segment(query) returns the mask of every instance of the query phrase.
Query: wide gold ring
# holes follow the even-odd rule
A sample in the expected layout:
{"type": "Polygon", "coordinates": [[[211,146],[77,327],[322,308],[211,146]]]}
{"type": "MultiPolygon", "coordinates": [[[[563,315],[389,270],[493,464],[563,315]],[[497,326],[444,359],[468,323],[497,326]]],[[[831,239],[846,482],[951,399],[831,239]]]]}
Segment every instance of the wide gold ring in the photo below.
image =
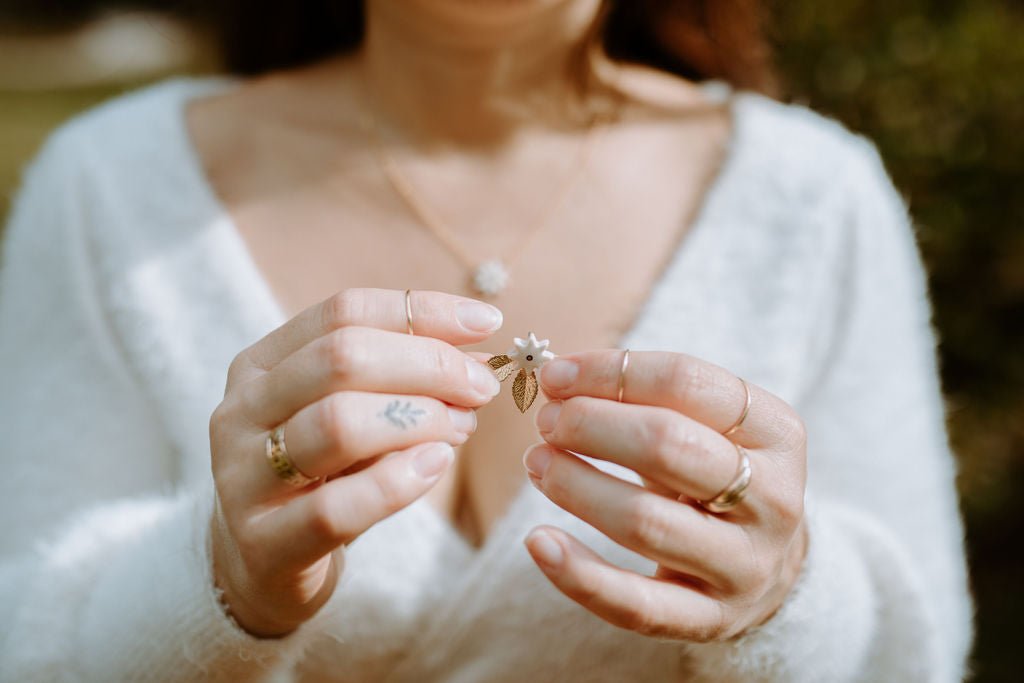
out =
{"type": "Polygon", "coordinates": [[[740,461],[737,473],[733,479],[719,494],[708,500],[699,502],[707,510],[714,513],[722,513],[734,508],[743,498],[751,480],[752,472],[749,457],[745,449],[734,443],[736,449],[740,456],[740,461]]]}
{"type": "Polygon", "coordinates": [[[411,301],[411,289],[405,289],[405,307],[407,326],[407,333],[410,335],[414,335],[412,310],[411,301]]]}
{"type": "Polygon", "coordinates": [[[746,381],[741,377],[737,377],[742,383],[745,393],[745,405],[739,417],[734,424],[721,434],[728,436],[737,430],[745,420],[749,412],[752,400],[750,389],[746,381]]]}
{"type": "Polygon", "coordinates": [[[266,439],[266,456],[271,467],[278,476],[289,484],[296,487],[302,487],[319,480],[303,473],[294,465],[287,453],[284,437],[284,424],[281,424],[269,433],[266,439]]]}
{"type": "Polygon", "coordinates": [[[622,359],[620,370],[618,377],[617,398],[618,402],[622,402],[623,398],[625,382],[625,376],[629,361],[629,349],[625,349],[622,359]]]}

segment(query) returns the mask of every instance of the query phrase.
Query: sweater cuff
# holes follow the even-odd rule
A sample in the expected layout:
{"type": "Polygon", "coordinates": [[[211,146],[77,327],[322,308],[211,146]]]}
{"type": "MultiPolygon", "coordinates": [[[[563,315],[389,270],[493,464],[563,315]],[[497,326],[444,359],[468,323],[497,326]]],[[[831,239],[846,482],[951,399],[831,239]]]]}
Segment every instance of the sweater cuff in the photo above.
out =
{"type": "Polygon", "coordinates": [[[224,609],[212,576],[209,523],[214,503],[213,480],[206,480],[201,487],[181,499],[181,516],[173,514],[149,530],[137,549],[120,553],[117,561],[109,565],[97,585],[93,607],[85,620],[85,634],[93,634],[82,647],[92,653],[109,650],[110,664],[94,654],[101,671],[118,670],[115,660],[138,657],[131,668],[145,667],[152,673],[161,666],[157,679],[192,678],[201,673],[205,680],[278,680],[299,659],[318,631],[309,621],[284,637],[263,639],[252,635],[240,628],[224,609]],[[121,644],[140,642],[155,645],[157,652],[133,653],[121,644]]]}
{"type": "Polygon", "coordinates": [[[684,644],[685,656],[694,682],[753,681],[822,681],[835,682],[853,680],[862,669],[876,626],[876,595],[867,569],[854,541],[845,534],[837,517],[827,505],[808,500],[804,507],[809,539],[807,553],[800,574],[782,606],[768,621],[731,640],[684,644]]]}
{"type": "Polygon", "coordinates": [[[316,617],[283,638],[261,639],[241,629],[221,606],[213,581],[209,550],[209,521],[213,506],[213,480],[174,496],[107,503],[84,517],[48,550],[21,615],[20,632],[33,635],[32,653],[21,662],[32,670],[66,674],[78,680],[287,680],[291,668],[322,628],[316,617]]]}

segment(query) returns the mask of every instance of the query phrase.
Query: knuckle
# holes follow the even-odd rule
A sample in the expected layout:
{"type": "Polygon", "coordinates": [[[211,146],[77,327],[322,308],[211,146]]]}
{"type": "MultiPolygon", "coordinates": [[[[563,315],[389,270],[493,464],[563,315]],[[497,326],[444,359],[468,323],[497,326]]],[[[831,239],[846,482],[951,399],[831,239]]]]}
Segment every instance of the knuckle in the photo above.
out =
{"type": "Polygon", "coordinates": [[[655,616],[662,613],[662,606],[657,604],[655,597],[650,590],[639,591],[636,601],[621,614],[619,618],[622,626],[627,629],[652,638],[661,639],[671,638],[675,629],[655,616]]]}
{"type": "Polygon", "coordinates": [[[679,460],[682,454],[690,452],[698,445],[696,435],[680,421],[676,419],[666,418],[658,420],[651,426],[649,436],[650,440],[649,447],[651,462],[652,466],[659,472],[670,472],[679,469],[679,460]]]}
{"type": "Polygon", "coordinates": [[[314,537],[331,542],[337,540],[342,536],[343,532],[335,515],[335,507],[327,496],[321,495],[309,494],[309,512],[307,520],[308,530],[314,537]]]}
{"type": "Polygon", "coordinates": [[[231,441],[234,436],[235,427],[238,421],[238,408],[233,401],[225,400],[218,404],[211,413],[208,426],[211,470],[216,480],[225,476],[229,469],[229,461],[225,454],[230,452],[231,441]]]}
{"type": "Polygon", "coordinates": [[[339,329],[328,335],[325,345],[328,369],[332,377],[339,379],[345,379],[352,376],[361,363],[364,350],[361,336],[356,329],[348,327],[339,329]]]}
{"type": "Polygon", "coordinates": [[[808,437],[805,423],[798,413],[793,410],[785,410],[780,413],[779,420],[779,429],[781,433],[781,439],[783,443],[792,448],[803,448],[806,446],[808,437]]]}
{"type": "Polygon", "coordinates": [[[248,357],[247,349],[236,354],[229,364],[227,371],[227,388],[229,388],[239,381],[245,371],[251,364],[248,357]]]}
{"type": "Polygon", "coordinates": [[[321,401],[316,418],[317,425],[325,441],[334,452],[341,453],[347,452],[350,448],[354,425],[349,416],[354,412],[351,408],[351,401],[344,393],[333,393],[321,401]]]}
{"type": "Polygon", "coordinates": [[[665,512],[665,506],[661,505],[661,500],[653,494],[647,495],[638,495],[629,506],[626,516],[626,540],[635,547],[654,548],[664,547],[665,542],[672,532],[672,525],[665,512]]]}
{"type": "Polygon", "coordinates": [[[573,588],[573,594],[582,605],[591,606],[597,604],[605,593],[604,583],[599,572],[583,572],[578,577],[573,588]]]}
{"type": "Polygon", "coordinates": [[[377,499],[380,507],[387,516],[406,506],[407,497],[403,488],[399,483],[393,470],[383,470],[375,473],[371,480],[374,491],[374,495],[377,499]]]}
{"type": "MultiPolygon", "coordinates": [[[[419,407],[426,410],[425,420],[413,422],[413,429],[421,429],[424,435],[431,434],[442,436],[449,434],[456,429],[445,403],[431,397],[419,399],[419,407]]],[[[470,412],[473,425],[468,434],[472,434],[476,431],[478,416],[475,410],[470,412]]]]}
{"type": "Polygon", "coordinates": [[[683,354],[676,354],[671,357],[665,372],[662,376],[665,383],[664,389],[667,394],[684,398],[699,396],[713,388],[714,379],[710,371],[702,364],[683,354]]]}
{"type": "Polygon", "coordinates": [[[265,392],[268,385],[264,380],[257,382],[249,382],[238,387],[227,401],[225,407],[230,421],[236,421],[249,427],[263,429],[269,427],[253,417],[265,412],[265,406],[261,405],[266,396],[265,392]]]}
{"type": "Polygon", "coordinates": [[[421,364],[425,377],[431,378],[447,391],[475,397],[477,392],[471,387],[469,379],[468,356],[445,342],[437,339],[422,337],[416,339],[410,343],[422,344],[421,364]]]}
{"type": "Polygon", "coordinates": [[[451,347],[440,341],[432,341],[429,346],[427,362],[429,366],[439,377],[451,380],[460,384],[468,384],[468,372],[464,359],[456,356],[451,347]]]}
{"type": "Polygon", "coordinates": [[[593,409],[591,402],[582,399],[587,397],[572,397],[563,401],[561,411],[552,433],[568,441],[576,442],[581,435],[585,432],[586,426],[592,415],[593,409]]]}
{"type": "Polygon", "coordinates": [[[804,513],[803,497],[799,495],[785,494],[777,494],[774,500],[773,511],[775,516],[781,524],[784,530],[791,531],[798,527],[803,517],[804,513]]]}
{"type": "Polygon", "coordinates": [[[363,319],[363,315],[366,305],[366,297],[364,292],[359,289],[350,288],[341,290],[329,298],[322,309],[323,318],[322,323],[323,329],[332,330],[339,329],[353,324],[357,321],[363,319]]]}
{"type": "Polygon", "coordinates": [[[225,401],[221,401],[213,410],[211,413],[208,425],[209,437],[212,444],[218,443],[222,440],[226,427],[227,422],[230,420],[230,410],[227,406],[225,401]]]}

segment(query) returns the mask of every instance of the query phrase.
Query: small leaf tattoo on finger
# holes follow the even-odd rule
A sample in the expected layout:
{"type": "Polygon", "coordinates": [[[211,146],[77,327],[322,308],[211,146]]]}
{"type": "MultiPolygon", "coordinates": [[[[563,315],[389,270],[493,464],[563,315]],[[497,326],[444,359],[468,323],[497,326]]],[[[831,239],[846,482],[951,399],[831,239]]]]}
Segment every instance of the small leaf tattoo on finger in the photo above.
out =
{"type": "Polygon", "coordinates": [[[389,402],[383,411],[377,415],[384,418],[397,427],[404,429],[417,425],[417,418],[426,415],[427,411],[421,408],[414,408],[410,400],[403,402],[397,399],[389,402]]]}

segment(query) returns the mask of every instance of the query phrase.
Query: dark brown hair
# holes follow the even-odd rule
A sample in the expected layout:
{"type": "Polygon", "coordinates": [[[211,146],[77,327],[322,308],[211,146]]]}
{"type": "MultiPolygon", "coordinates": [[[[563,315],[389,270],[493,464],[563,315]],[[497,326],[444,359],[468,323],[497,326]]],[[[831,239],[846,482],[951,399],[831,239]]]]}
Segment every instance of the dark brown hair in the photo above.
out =
{"type": "MultiPolygon", "coordinates": [[[[596,31],[605,50],[612,58],[649,65],[695,81],[713,78],[723,79],[736,87],[753,90],[778,98],[779,84],[767,35],[767,14],[762,0],[606,0],[596,31]]],[[[261,2],[252,0],[217,0],[205,4],[204,14],[216,42],[221,48],[224,67],[232,73],[251,75],[304,64],[357,47],[363,36],[363,4],[361,0],[306,0],[261,2]]]]}

